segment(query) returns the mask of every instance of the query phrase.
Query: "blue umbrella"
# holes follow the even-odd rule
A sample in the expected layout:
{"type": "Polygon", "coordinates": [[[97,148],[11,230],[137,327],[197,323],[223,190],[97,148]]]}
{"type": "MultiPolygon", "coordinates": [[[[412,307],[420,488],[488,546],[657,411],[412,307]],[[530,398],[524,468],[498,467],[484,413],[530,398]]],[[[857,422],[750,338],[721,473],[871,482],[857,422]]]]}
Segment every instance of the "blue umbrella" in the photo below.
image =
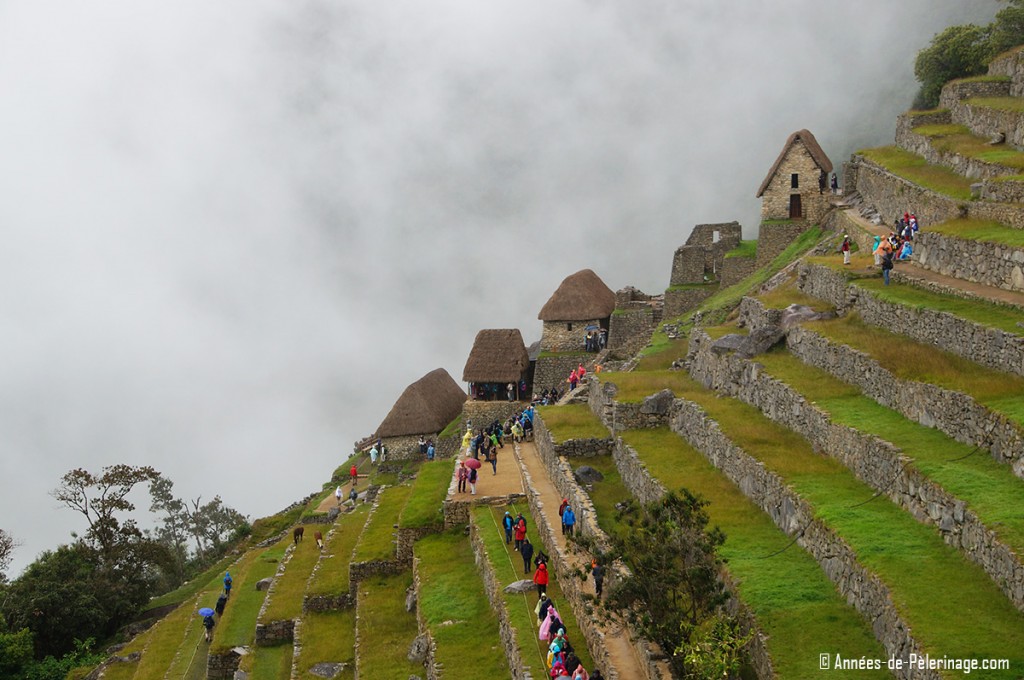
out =
{"type": "Polygon", "coordinates": [[[204,617],[211,616],[215,613],[213,609],[208,607],[205,607],[198,610],[198,614],[204,617]]]}

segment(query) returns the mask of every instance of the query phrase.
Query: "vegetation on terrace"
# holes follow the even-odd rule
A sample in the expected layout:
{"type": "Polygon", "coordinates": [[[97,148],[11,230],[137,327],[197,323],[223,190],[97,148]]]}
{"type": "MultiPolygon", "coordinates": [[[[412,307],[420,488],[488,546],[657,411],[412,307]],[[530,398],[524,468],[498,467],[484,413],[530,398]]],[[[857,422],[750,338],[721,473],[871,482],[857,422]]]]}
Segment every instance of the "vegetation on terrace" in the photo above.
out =
{"type": "Polygon", "coordinates": [[[360,504],[351,512],[340,516],[336,522],[334,532],[327,536],[320,568],[311,576],[305,595],[335,595],[348,592],[350,587],[349,568],[354,548],[359,539],[369,513],[369,504],[360,504]]]}
{"type": "MultiPolygon", "coordinates": [[[[232,593],[222,617],[218,619],[210,649],[215,653],[221,653],[233,647],[250,645],[254,639],[256,622],[259,612],[267,593],[256,589],[255,584],[261,579],[273,577],[288,545],[291,541],[291,537],[287,536],[266,550],[252,550],[240,561],[238,573],[232,574],[233,582],[232,593]]],[[[209,602],[203,602],[200,606],[213,607],[216,599],[215,592],[209,602]]]]}
{"type": "Polygon", "coordinates": [[[855,387],[839,380],[826,372],[803,363],[782,347],[757,358],[767,373],[791,387],[828,414],[833,421],[879,437],[899,447],[921,472],[968,505],[999,539],[1020,554],[1024,554],[1024,511],[1018,502],[1024,494],[1024,481],[1016,477],[1008,467],[1000,464],[987,455],[972,455],[974,448],[956,441],[937,430],[925,427],[907,419],[895,411],[880,405],[864,395],[855,387]]]}
{"type": "Polygon", "coordinates": [[[851,347],[867,354],[897,377],[906,380],[933,384],[946,389],[963,392],[993,411],[1004,415],[1019,426],[1024,425],[1024,378],[989,369],[952,354],[865,323],[854,313],[844,317],[829,321],[808,322],[805,326],[831,340],[851,347]]]}
{"type": "MultiPolygon", "coordinates": [[[[815,516],[834,530],[852,548],[863,565],[881,578],[891,591],[895,606],[925,650],[935,654],[965,657],[1011,658],[1011,665],[1019,670],[1024,662],[1024,616],[1011,605],[983,571],[941,540],[932,528],[919,523],[884,496],[865,503],[876,494],[837,461],[817,454],[807,440],[767,419],[758,410],[732,398],[722,397],[690,381],[680,395],[700,405],[719,425],[726,436],[776,474],[814,508],[815,516]]],[[[991,677],[1017,677],[1014,671],[991,677]]]]}
{"type": "Polygon", "coordinates": [[[971,180],[944,167],[930,164],[923,158],[894,146],[860,150],[857,153],[892,173],[924,188],[958,200],[969,201],[972,196],[970,186],[971,180]]]}
{"type": "Polygon", "coordinates": [[[358,598],[358,636],[359,642],[358,675],[361,680],[406,680],[412,675],[419,675],[423,673],[422,665],[408,660],[407,653],[412,642],[419,633],[415,614],[406,611],[405,602],[406,591],[412,583],[412,571],[406,571],[397,575],[385,577],[373,576],[360,583],[358,598]]]}
{"type": "Polygon", "coordinates": [[[326,534],[332,526],[329,525],[310,525],[305,532],[304,539],[296,545],[283,573],[275,577],[274,594],[263,613],[260,622],[267,623],[273,621],[297,618],[302,612],[303,595],[311,573],[323,554],[318,547],[314,538],[315,530],[326,534]]]}
{"type": "MultiPolygon", "coordinates": [[[[767,638],[767,645],[778,677],[812,677],[818,670],[816,654],[810,654],[808,650],[826,650],[849,658],[883,656],[882,646],[873,638],[869,625],[840,596],[813,558],[798,546],[789,547],[792,541],[722,473],[677,435],[665,428],[650,430],[634,430],[621,433],[623,440],[635,449],[650,473],[669,489],[687,488],[709,501],[707,509],[712,524],[724,530],[726,540],[719,550],[744,602],[751,608],[767,638]]],[[[881,671],[864,677],[885,677],[887,673],[881,671]]]]}
{"type": "Polygon", "coordinates": [[[314,677],[308,671],[319,662],[335,662],[345,663],[347,667],[337,678],[348,680],[354,677],[356,612],[354,608],[345,610],[324,612],[307,612],[302,616],[301,637],[301,646],[295,662],[300,678],[314,677]]]}
{"type": "Polygon", "coordinates": [[[398,518],[413,489],[410,485],[401,485],[382,489],[379,493],[376,503],[377,507],[367,522],[355,548],[352,562],[387,561],[395,558],[395,546],[394,525],[398,523],[398,518]]]}
{"type": "Polygon", "coordinates": [[[929,227],[929,231],[966,240],[995,243],[1016,248],[1024,248],[1024,230],[1008,227],[997,222],[971,219],[955,219],[929,227]]]}
{"type": "Polygon", "coordinates": [[[752,258],[756,257],[757,247],[757,239],[752,240],[741,240],[738,246],[727,252],[724,256],[726,259],[739,257],[748,258],[752,258]]]}
{"type": "MultiPolygon", "coordinates": [[[[554,439],[555,443],[562,443],[571,439],[605,439],[610,435],[602,422],[589,408],[586,404],[568,404],[561,406],[540,406],[537,410],[554,439]]],[[[606,375],[602,373],[599,377],[606,375]]]]}
{"type": "Polygon", "coordinates": [[[973,134],[965,126],[951,125],[931,125],[917,127],[914,131],[929,138],[933,148],[941,153],[957,154],[966,158],[973,158],[984,162],[1015,169],[1024,169],[1024,153],[1012,147],[990,144],[988,139],[973,134]]]}
{"type": "Polygon", "coordinates": [[[439,527],[443,525],[442,507],[454,472],[451,460],[437,459],[435,461],[422,463],[412,484],[412,490],[398,521],[402,528],[422,528],[432,526],[439,527]]]}

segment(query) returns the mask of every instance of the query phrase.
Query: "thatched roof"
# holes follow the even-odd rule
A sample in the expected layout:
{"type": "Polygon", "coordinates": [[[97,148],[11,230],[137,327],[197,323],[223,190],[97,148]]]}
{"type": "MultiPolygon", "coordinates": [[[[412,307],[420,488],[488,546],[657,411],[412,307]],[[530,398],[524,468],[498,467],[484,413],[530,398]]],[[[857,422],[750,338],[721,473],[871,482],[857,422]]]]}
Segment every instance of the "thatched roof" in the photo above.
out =
{"type": "Polygon", "coordinates": [[[478,332],[463,372],[463,380],[467,382],[518,382],[529,365],[529,357],[521,334],[518,329],[486,329],[478,332]]]}
{"type": "Polygon", "coordinates": [[[818,143],[812,133],[805,128],[790,135],[757,192],[756,197],[760,198],[775,175],[784,158],[791,147],[798,141],[802,142],[819,168],[828,174],[833,171],[833,165],[818,143]]]}
{"type": "Polygon", "coordinates": [[[582,321],[608,318],[614,310],[616,301],[614,292],[590,269],[584,269],[564,279],[556,291],[541,309],[538,318],[543,321],[582,321]]]}
{"type": "Polygon", "coordinates": [[[462,412],[463,403],[468,397],[460,386],[444,368],[437,368],[406,388],[376,431],[377,437],[389,437],[424,434],[435,434],[441,431],[462,412]]]}

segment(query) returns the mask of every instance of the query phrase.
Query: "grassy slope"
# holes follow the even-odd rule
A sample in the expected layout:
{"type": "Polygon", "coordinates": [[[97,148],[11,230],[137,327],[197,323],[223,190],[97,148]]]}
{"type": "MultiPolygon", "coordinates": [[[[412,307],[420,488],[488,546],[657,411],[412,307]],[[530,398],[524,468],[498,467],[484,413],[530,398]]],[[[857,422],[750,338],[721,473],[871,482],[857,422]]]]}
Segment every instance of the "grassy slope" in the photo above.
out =
{"type": "Polygon", "coordinates": [[[395,541],[393,526],[398,523],[399,516],[412,490],[411,485],[402,485],[383,489],[378,496],[378,506],[369,520],[356,546],[352,561],[359,562],[394,559],[395,541]]]}
{"type": "Polygon", "coordinates": [[[334,532],[327,540],[320,567],[313,576],[305,592],[309,595],[334,595],[348,592],[350,583],[349,578],[349,569],[352,553],[366,522],[370,506],[366,504],[359,504],[354,511],[340,516],[336,523],[334,532]]]}
{"type": "Polygon", "coordinates": [[[1012,228],[994,221],[967,219],[955,219],[928,227],[928,231],[970,241],[988,242],[1016,248],[1024,248],[1024,230],[1012,228]]]}
{"type": "Polygon", "coordinates": [[[407,612],[405,606],[405,594],[412,581],[411,570],[394,576],[369,578],[360,583],[358,599],[359,667],[360,680],[407,680],[410,675],[425,675],[423,666],[408,661],[407,653],[412,642],[418,634],[417,623],[415,613],[407,612]]]}
{"type": "Polygon", "coordinates": [[[600,419],[595,416],[586,404],[571,404],[562,406],[542,406],[537,409],[541,416],[545,425],[552,434],[556,443],[561,443],[571,439],[603,439],[609,436],[608,430],[604,426],[600,419]]]}
{"type": "Polygon", "coordinates": [[[354,677],[355,654],[354,649],[355,638],[356,614],[354,608],[349,610],[319,613],[309,612],[303,615],[301,633],[302,644],[296,664],[299,677],[304,679],[317,677],[308,672],[311,667],[320,662],[342,662],[348,664],[348,668],[338,678],[348,680],[354,677]]]}
{"type": "MultiPolygon", "coordinates": [[[[236,646],[245,646],[252,643],[255,633],[255,626],[258,614],[266,595],[266,591],[257,591],[255,587],[256,582],[262,579],[274,576],[287,546],[293,539],[288,535],[266,550],[254,550],[243,559],[249,566],[239,576],[233,575],[233,584],[232,593],[224,613],[214,629],[214,639],[210,650],[214,652],[222,652],[236,646]]],[[[213,603],[202,605],[212,607],[213,603]]]]}
{"type": "Polygon", "coordinates": [[[414,481],[409,498],[399,518],[399,523],[402,528],[421,528],[431,526],[443,526],[444,519],[441,512],[453,474],[453,465],[451,460],[439,459],[432,462],[422,464],[414,481]]]}
{"type": "Polygon", "coordinates": [[[415,550],[421,582],[418,606],[436,645],[436,661],[449,670],[472,669],[473,676],[487,678],[507,677],[510,670],[500,641],[497,619],[490,607],[482,582],[477,578],[473,552],[468,538],[460,531],[427,536],[416,543],[415,550]]]}
{"type": "Polygon", "coordinates": [[[958,200],[969,201],[971,197],[970,185],[972,181],[942,166],[931,165],[922,157],[892,146],[857,151],[861,155],[892,173],[922,187],[958,200]]]}
{"type": "Polygon", "coordinates": [[[243,658],[240,664],[240,670],[247,671],[249,680],[289,680],[291,673],[291,669],[293,650],[293,644],[284,644],[271,647],[256,647],[252,649],[250,654],[243,658]]]}
{"type": "Polygon", "coordinates": [[[840,381],[824,371],[804,364],[782,348],[757,358],[770,375],[783,381],[827,413],[836,422],[879,437],[896,445],[913,460],[916,467],[951,493],[963,500],[996,535],[1019,554],[1024,554],[1024,510],[1019,501],[1024,495],[1024,481],[1016,477],[1007,466],[1000,464],[983,452],[972,456],[973,447],[962,444],[934,429],[924,427],[877,403],[865,396],[855,387],[840,381]]]}
{"type": "MultiPolygon", "coordinates": [[[[707,509],[713,525],[720,526],[728,538],[720,551],[738,585],[741,598],[751,607],[768,638],[768,648],[779,678],[814,677],[818,668],[817,651],[838,653],[845,657],[884,657],[884,650],[873,637],[870,628],[851,606],[847,605],[812,557],[798,546],[789,546],[791,540],[727,478],[684,441],[666,428],[654,430],[636,430],[623,433],[623,439],[636,450],[652,474],[669,488],[687,487],[711,502],[707,509]]],[[[880,672],[864,677],[887,677],[886,673],[880,672]]]]}
{"type": "MultiPolygon", "coordinates": [[[[932,653],[960,657],[974,656],[1013,659],[1018,673],[1024,666],[1024,615],[1014,609],[982,571],[941,540],[931,528],[918,523],[885,497],[866,503],[875,494],[835,460],[816,454],[804,438],[769,421],[757,410],[734,399],[721,397],[693,383],[681,395],[699,404],[718,422],[726,436],[778,474],[815,508],[816,516],[834,529],[856,552],[860,561],[890,587],[897,609],[913,629],[916,638],[932,653]]],[[[997,677],[1018,677],[1015,673],[997,677]]]]}
{"type": "Polygon", "coordinates": [[[1019,426],[1024,426],[1024,378],[989,369],[952,354],[889,332],[863,322],[854,313],[840,319],[807,323],[806,327],[819,333],[833,341],[848,345],[869,355],[882,366],[901,379],[928,383],[967,394],[991,410],[1004,415],[1019,426]]]}

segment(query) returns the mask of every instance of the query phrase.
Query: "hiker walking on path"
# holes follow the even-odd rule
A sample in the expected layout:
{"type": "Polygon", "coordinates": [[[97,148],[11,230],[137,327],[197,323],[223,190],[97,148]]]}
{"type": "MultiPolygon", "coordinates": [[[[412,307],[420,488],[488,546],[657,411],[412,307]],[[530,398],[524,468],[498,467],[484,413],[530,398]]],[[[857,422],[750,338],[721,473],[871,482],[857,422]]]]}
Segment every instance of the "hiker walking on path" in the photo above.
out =
{"type": "Polygon", "coordinates": [[[549,580],[549,577],[546,564],[541,563],[534,574],[533,581],[537,587],[539,596],[545,594],[549,580]]]}
{"type": "Polygon", "coordinates": [[[565,510],[568,506],[568,499],[563,498],[562,502],[558,510],[561,522],[561,529],[562,535],[566,535],[566,527],[564,519],[564,514],[565,510]]]}
{"type": "Polygon", "coordinates": [[[519,549],[524,563],[524,574],[531,574],[531,561],[534,551],[532,544],[527,537],[524,537],[519,549]]]}
{"type": "Polygon", "coordinates": [[[840,249],[843,253],[844,265],[849,265],[850,261],[851,243],[848,235],[844,234],[842,243],[840,249]]]}
{"type": "Polygon", "coordinates": [[[432,440],[428,440],[426,448],[426,461],[433,461],[435,457],[436,450],[432,440]]]}
{"type": "Polygon", "coordinates": [[[890,272],[893,268],[893,262],[894,254],[891,248],[884,251],[881,266],[884,280],[884,285],[888,286],[890,283],[890,272]]]}
{"type": "Polygon", "coordinates": [[[562,521],[564,529],[564,535],[572,537],[574,533],[574,526],[576,522],[576,517],[570,505],[566,505],[565,509],[562,516],[562,521]]]}
{"type": "Polygon", "coordinates": [[[469,474],[464,462],[460,462],[457,472],[458,489],[458,493],[465,493],[467,481],[469,474]]]}
{"type": "Polygon", "coordinates": [[[488,459],[492,466],[492,475],[496,475],[496,468],[498,453],[497,449],[491,449],[488,459]]]}
{"type": "Polygon", "coordinates": [[[469,484],[471,489],[471,495],[476,495],[476,485],[478,477],[478,473],[477,468],[471,468],[469,472],[468,479],[469,484]]]}
{"type": "Polygon", "coordinates": [[[215,625],[214,617],[211,615],[203,617],[203,625],[205,629],[205,639],[208,643],[212,641],[212,631],[215,625]]]}
{"type": "Polygon", "coordinates": [[[591,571],[594,581],[596,598],[600,599],[603,591],[603,582],[605,574],[605,566],[598,564],[596,558],[592,563],[592,567],[591,571]]]}
{"type": "Polygon", "coordinates": [[[378,461],[379,451],[375,443],[371,448],[369,453],[372,465],[376,465],[378,461]]]}
{"type": "Polygon", "coordinates": [[[335,494],[336,499],[338,506],[340,506],[342,497],[342,492],[340,484],[336,489],[335,494]]]}
{"type": "Polygon", "coordinates": [[[506,511],[502,520],[502,524],[504,529],[505,535],[506,545],[511,543],[513,539],[513,533],[514,523],[510,512],[506,511]]]}
{"type": "Polygon", "coordinates": [[[223,580],[225,595],[230,598],[231,587],[232,587],[233,580],[229,572],[227,572],[223,580]]]}
{"type": "Polygon", "coordinates": [[[222,616],[228,599],[226,595],[222,593],[218,598],[215,607],[215,611],[218,616],[222,616]]]}
{"type": "Polygon", "coordinates": [[[358,478],[358,469],[356,464],[354,463],[350,470],[350,474],[351,482],[354,489],[356,485],[358,478]]]}
{"type": "Polygon", "coordinates": [[[515,550],[519,552],[523,541],[526,539],[527,523],[521,512],[516,519],[514,536],[515,540],[515,550]]]}

